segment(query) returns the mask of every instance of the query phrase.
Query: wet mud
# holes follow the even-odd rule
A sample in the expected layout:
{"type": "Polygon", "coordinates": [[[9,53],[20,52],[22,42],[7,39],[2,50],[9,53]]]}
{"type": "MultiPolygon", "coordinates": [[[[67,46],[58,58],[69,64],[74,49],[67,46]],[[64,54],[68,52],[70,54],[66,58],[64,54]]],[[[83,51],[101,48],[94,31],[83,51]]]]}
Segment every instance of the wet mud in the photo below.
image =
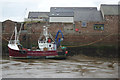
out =
{"type": "Polygon", "coordinates": [[[66,58],[68,59],[63,60],[45,59],[14,59],[6,58],[2,60],[0,60],[0,62],[2,65],[2,77],[5,78],[118,78],[118,61],[116,60],[111,60],[100,58],[95,58],[82,55],[79,55],[70,57],[66,58]]]}

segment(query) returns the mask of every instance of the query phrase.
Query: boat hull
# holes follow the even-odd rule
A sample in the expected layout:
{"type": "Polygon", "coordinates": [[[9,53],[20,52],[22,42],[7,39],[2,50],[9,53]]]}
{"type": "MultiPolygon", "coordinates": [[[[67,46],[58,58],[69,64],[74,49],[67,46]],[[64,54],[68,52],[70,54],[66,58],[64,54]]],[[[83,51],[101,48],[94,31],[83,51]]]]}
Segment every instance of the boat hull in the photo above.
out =
{"type": "Polygon", "coordinates": [[[9,56],[13,58],[65,58],[66,56],[64,52],[50,51],[35,51],[21,50],[15,50],[8,47],[9,51],[9,56]],[[61,53],[63,54],[60,54],[61,53]]]}

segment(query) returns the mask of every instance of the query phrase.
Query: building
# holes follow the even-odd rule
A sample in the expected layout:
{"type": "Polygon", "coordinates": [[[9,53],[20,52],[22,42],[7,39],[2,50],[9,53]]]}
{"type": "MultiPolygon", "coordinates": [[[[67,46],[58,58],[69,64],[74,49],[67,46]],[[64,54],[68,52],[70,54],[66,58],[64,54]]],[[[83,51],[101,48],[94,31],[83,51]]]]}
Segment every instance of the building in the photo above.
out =
{"type": "Polygon", "coordinates": [[[74,13],[72,12],[51,12],[49,18],[49,22],[51,23],[52,22],[65,23],[73,23],[74,21],[74,13]]]}
{"type": "Polygon", "coordinates": [[[118,15],[118,5],[111,5],[105,4],[101,4],[100,11],[97,10],[97,7],[52,7],[50,8],[50,12],[29,12],[28,16],[29,17],[24,20],[27,21],[46,21],[52,23],[56,22],[61,23],[72,23],[80,21],[85,22],[89,22],[93,21],[96,22],[100,22],[104,20],[105,20],[105,16],[112,15],[118,15]]]}
{"type": "Polygon", "coordinates": [[[51,23],[55,22],[56,24],[56,22],[61,23],[74,23],[76,21],[84,21],[82,22],[91,21],[101,21],[103,20],[102,16],[101,11],[99,11],[98,12],[97,7],[51,7],[50,10],[50,12],[29,12],[27,20],[26,18],[25,21],[49,21],[51,23]]]}
{"type": "Polygon", "coordinates": [[[50,24],[52,22],[67,23],[73,23],[74,21],[74,12],[72,6],[71,8],[69,7],[51,7],[50,10],[50,15],[49,20],[50,24]]]}
{"type": "Polygon", "coordinates": [[[96,7],[51,7],[50,10],[50,17],[49,22],[68,22],[69,23],[70,22],[74,23],[74,21],[102,21],[102,16],[100,11],[98,11],[96,7]],[[61,21],[60,19],[61,18],[64,20],[66,21],[61,21]],[[69,21],[70,19],[68,19],[71,18],[71,20],[72,21],[69,21]],[[67,15],[62,15],[62,14],[66,14],[67,15]],[[73,14],[71,15],[73,16],[70,16],[68,15],[73,14]],[[66,20],[66,18],[66,16],[68,18],[66,20]],[[54,15],[57,14],[59,15],[54,15]],[[63,16],[58,16],[61,15],[63,16]]]}
{"type": "Polygon", "coordinates": [[[100,11],[101,9],[102,16],[105,23],[105,25],[104,23],[106,31],[110,33],[114,33],[118,34],[118,23],[119,19],[117,18],[119,18],[118,9],[118,5],[113,5],[105,4],[101,4],[100,11]]]}
{"type": "Polygon", "coordinates": [[[111,16],[109,15],[113,16],[114,14],[114,16],[118,15],[118,5],[113,5],[105,4],[101,4],[100,11],[101,9],[102,16],[104,20],[105,18],[105,16],[111,16]]]}
{"type": "Polygon", "coordinates": [[[104,20],[102,18],[101,12],[97,10],[97,7],[82,7],[80,8],[75,10],[74,13],[74,21],[86,21],[84,22],[90,21],[94,21],[95,22],[104,20]]]}
{"type": "Polygon", "coordinates": [[[28,19],[33,20],[40,21],[41,18],[41,21],[46,21],[52,24],[58,24],[56,23],[61,24],[65,23],[65,25],[60,25],[64,27],[64,32],[67,33],[74,33],[75,31],[75,29],[79,29],[79,32],[82,34],[98,34],[103,33],[108,34],[112,32],[113,33],[118,32],[118,6],[116,3],[115,5],[109,4],[101,4],[100,10],[97,10],[97,7],[52,7],[50,8],[50,12],[47,12],[47,14],[43,12],[29,12],[28,19]],[[48,18],[47,19],[47,20],[44,19],[48,18]],[[41,17],[40,15],[41,13],[41,17]]]}
{"type": "Polygon", "coordinates": [[[49,12],[29,12],[28,17],[29,18],[25,18],[25,21],[48,21],[49,17],[49,12]]]}
{"type": "Polygon", "coordinates": [[[64,29],[63,27],[65,33],[74,33],[75,31],[75,29],[79,29],[79,32],[82,34],[102,34],[104,33],[105,35],[111,33],[111,32],[113,33],[117,33],[118,31],[118,6],[116,3],[115,5],[109,4],[101,4],[100,10],[97,10],[97,7],[52,7],[50,8],[50,12],[48,12],[47,15],[46,14],[47,13],[44,13],[40,14],[43,15],[41,16],[37,15],[41,13],[42,12],[29,12],[28,19],[33,20],[33,19],[36,20],[41,18],[42,19],[41,21],[46,21],[52,24],[52,23],[58,24],[56,23],[60,24],[58,23],[62,24],[65,23],[65,25],[60,25],[64,27],[64,29]],[[43,20],[46,17],[47,19],[48,20],[43,20]],[[46,15],[47,16],[43,16],[44,15],[46,15]]]}

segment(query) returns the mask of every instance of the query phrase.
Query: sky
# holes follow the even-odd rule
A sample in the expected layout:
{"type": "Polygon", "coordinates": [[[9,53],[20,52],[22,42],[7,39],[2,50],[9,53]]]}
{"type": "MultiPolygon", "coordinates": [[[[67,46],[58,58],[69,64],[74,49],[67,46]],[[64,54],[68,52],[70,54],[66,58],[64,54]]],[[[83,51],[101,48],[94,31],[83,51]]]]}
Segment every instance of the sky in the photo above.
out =
{"type": "Polygon", "coordinates": [[[28,17],[29,10],[30,11],[34,11],[34,12],[36,11],[39,12],[37,11],[42,12],[48,12],[50,11],[50,7],[97,7],[98,11],[100,9],[100,5],[103,4],[118,4],[118,3],[120,0],[0,0],[0,22],[7,20],[17,21],[20,22],[25,20],[23,19],[28,17]]]}

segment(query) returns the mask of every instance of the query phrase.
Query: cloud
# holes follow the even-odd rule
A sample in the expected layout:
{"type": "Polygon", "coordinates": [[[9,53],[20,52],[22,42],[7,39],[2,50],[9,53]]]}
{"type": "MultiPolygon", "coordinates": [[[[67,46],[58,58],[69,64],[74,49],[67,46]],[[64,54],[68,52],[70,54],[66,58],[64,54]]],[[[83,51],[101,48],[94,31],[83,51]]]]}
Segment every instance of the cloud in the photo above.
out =
{"type": "Polygon", "coordinates": [[[21,2],[17,0],[15,1],[16,0],[11,0],[11,3],[10,1],[6,2],[6,1],[1,3],[4,5],[0,6],[1,8],[0,7],[1,13],[3,15],[0,15],[2,19],[1,21],[3,21],[7,19],[10,19],[19,21],[23,20],[24,17],[25,19],[26,13],[25,14],[26,10],[25,12],[26,8],[29,10],[31,10],[35,11],[33,10],[38,9],[37,4],[39,4],[34,1],[34,3],[32,0],[27,2],[25,1],[26,2],[21,2]]]}
{"type": "Polygon", "coordinates": [[[28,12],[31,11],[48,11],[46,12],[50,11],[50,7],[98,7],[98,9],[100,8],[100,4],[117,4],[119,0],[108,0],[110,1],[106,0],[0,0],[0,20],[3,21],[7,19],[10,19],[18,21],[23,20],[24,17],[27,17],[28,12]],[[27,7],[27,11],[26,9],[27,7]]]}

